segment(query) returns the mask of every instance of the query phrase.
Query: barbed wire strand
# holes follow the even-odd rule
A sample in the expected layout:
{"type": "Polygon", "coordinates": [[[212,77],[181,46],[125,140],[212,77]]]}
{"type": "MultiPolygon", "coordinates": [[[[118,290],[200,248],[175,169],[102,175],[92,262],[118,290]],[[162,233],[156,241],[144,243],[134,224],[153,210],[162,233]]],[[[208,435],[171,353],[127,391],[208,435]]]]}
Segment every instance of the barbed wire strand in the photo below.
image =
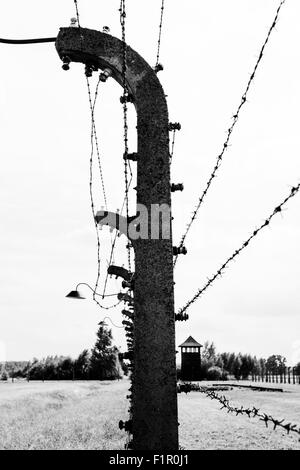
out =
{"type": "Polygon", "coordinates": [[[78,27],[81,28],[80,22],[80,18],[79,13],[78,4],[77,0],[74,0],[75,8],[76,15],[78,27]]]}
{"type": "Polygon", "coordinates": [[[223,406],[219,409],[226,409],[228,413],[235,413],[236,416],[241,415],[246,415],[250,418],[258,418],[265,423],[267,428],[270,422],[273,426],[273,431],[278,427],[284,429],[288,435],[291,431],[300,435],[300,426],[291,423],[284,419],[279,420],[274,418],[269,414],[264,413],[260,413],[260,409],[253,406],[248,408],[233,406],[228,399],[224,395],[220,395],[213,390],[208,390],[203,387],[200,387],[199,391],[204,394],[212,400],[216,400],[223,406]]]}
{"type": "Polygon", "coordinates": [[[162,0],[161,9],[160,19],[159,28],[159,32],[157,46],[156,64],[156,68],[159,63],[160,53],[161,42],[162,30],[162,29],[164,14],[164,0],[162,0]]]}
{"type": "MultiPolygon", "coordinates": [[[[123,136],[124,140],[124,156],[126,157],[128,153],[128,111],[127,102],[126,98],[128,94],[128,89],[126,80],[127,62],[126,30],[126,7],[125,0],[121,0],[119,9],[121,29],[122,35],[123,51],[122,77],[123,83],[123,120],[124,132],[123,136]]],[[[133,176],[130,165],[130,163],[125,157],[124,162],[125,194],[121,210],[121,215],[126,204],[126,215],[128,219],[129,213],[129,200],[128,195],[132,180],[133,176]],[[130,181],[128,181],[128,168],[130,172],[130,181]]],[[[113,258],[113,254],[118,236],[118,233],[116,232],[112,244],[110,256],[108,264],[111,264],[113,258]]],[[[129,244],[127,248],[128,266],[131,272],[131,256],[129,244]]],[[[108,272],[106,275],[103,291],[103,297],[105,294],[107,285],[108,277],[108,272]]]]}
{"type": "Polygon", "coordinates": [[[173,132],[171,147],[170,158],[170,163],[171,163],[173,158],[175,145],[176,133],[176,129],[174,129],[173,132]]]}
{"type": "MultiPolygon", "coordinates": [[[[98,95],[99,86],[101,82],[100,74],[96,85],[93,103],[92,102],[91,90],[90,85],[89,79],[90,78],[86,77],[88,93],[90,107],[91,117],[96,148],[98,166],[101,183],[102,188],[102,192],[105,206],[105,209],[108,210],[107,198],[105,189],[104,176],[102,168],[99,146],[96,128],[96,125],[94,113],[98,95]]],[[[112,235],[110,235],[111,241],[111,246],[113,247],[112,252],[112,257],[114,249],[113,244],[112,235]]]]}
{"type": "Polygon", "coordinates": [[[114,327],[122,329],[124,329],[124,326],[119,326],[115,324],[109,316],[107,316],[102,320],[103,322],[107,319],[108,319],[114,327]]]}
{"type": "MultiPolygon", "coordinates": [[[[96,292],[98,287],[100,276],[101,267],[100,250],[100,242],[99,231],[95,217],[96,216],[95,209],[93,194],[93,167],[94,145],[94,136],[96,135],[95,139],[96,147],[98,158],[98,162],[100,165],[100,174],[103,177],[101,165],[99,148],[94,117],[94,111],[97,98],[98,94],[98,89],[99,83],[98,81],[93,104],[91,93],[88,77],[86,75],[90,109],[91,113],[91,135],[90,133],[91,148],[89,164],[90,172],[90,179],[89,183],[90,193],[91,208],[95,227],[96,231],[97,243],[97,274],[95,284],[93,291],[93,301],[101,308],[107,310],[114,308],[119,305],[121,301],[119,301],[113,305],[106,307],[100,304],[100,303],[96,298],[96,292]]],[[[77,22],[79,30],[81,29],[80,22],[80,18],[77,0],[73,0],[75,5],[77,22]]],[[[106,201],[104,182],[102,177],[102,181],[103,185],[102,188],[104,191],[104,200],[106,201]]],[[[82,36],[80,32],[81,44],[82,47],[82,36]]]]}
{"type": "MultiPolygon", "coordinates": [[[[116,243],[118,236],[118,232],[116,231],[112,245],[111,250],[110,257],[108,262],[108,266],[110,266],[113,261],[113,252],[115,248],[116,243]]],[[[107,271],[106,275],[103,292],[102,296],[104,297],[105,295],[107,285],[108,277],[108,273],[107,271]]],[[[120,215],[122,215],[124,209],[125,203],[126,202],[125,197],[124,197],[122,206],[120,211],[120,215]]],[[[129,188],[130,188],[133,177],[133,175],[132,174],[129,183],[129,188]]]]}
{"type": "MultiPolygon", "coordinates": [[[[216,163],[210,176],[207,182],[204,190],[199,199],[196,207],[192,213],[192,217],[186,227],[185,233],[183,235],[180,242],[179,247],[182,248],[193,223],[197,216],[199,210],[209,190],[221,164],[225,153],[229,146],[231,136],[239,118],[240,112],[243,107],[247,101],[248,92],[249,92],[251,85],[254,80],[260,63],[263,57],[265,49],[268,43],[273,30],[277,24],[280,12],[280,11],[286,0],[281,0],[276,12],[274,19],[271,26],[268,31],[266,38],[260,51],[259,55],[249,79],[244,93],[242,96],[241,100],[235,113],[233,116],[233,121],[231,125],[227,130],[227,134],[221,153],[218,155],[216,163]]],[[[178,258],[178,254],[174,260],[174,268],[178,258]]]]}
{"type": "MultiPolygon", "coordinates": [[[[123,114],[124,136],[124,167],[125,189],[126,213],[127,220],[129,216],[129,200],[128,195],[129,191],[128,174],[128,166],[132,175],[130,165],[127,160],[128,150],[128,108],[127,104],[128,90],[126,78],[127,68],[127,56],[126,33],[126,5],[125,0],[121,0],[119,9],[122,38],[123,54],[122,74],[123,96],[123,114]]],[[[130,272],[131,270],[131,251],[128,243],[127,248],[128,266],[130,272]]]]}
{"type": "Polygon", "coordinates": [[[281,213],[283,206],[293,197],[298,193],[300,187],[300,183],[296,186],[292,187],[290,193],[273,211],[270,215],[264,222],[262,225],[255,229],[248,239],[231,255],[212,277],[207,279],[208,280],[204,287],[198,290],[191,300],[186,303],[184,307],[180,309],[178,313],[181,314],[185,312],[213,283],[223,272],[230,262],[234,260],[249,244],[258,234],[262,229],[268,226],[273,218],[276,214],[281,213]]]}
{"type": "Polygon", "coordinates": [[[98,139],[94,114],[95,107],[98,95],[98,91],[99,87],[101,81],[99,76],[95,91],[94,99],[92,102],[91,89],[89,79],[90,78],[86,77],[87,88],[88,92],[88,96],[90,108],[91,116],[91,122],[94,141],[95,141],[97,157],[99,171],[102,188],[103,197],[106,210],[107,210],[107,200],[105,188],[104,178],[101,161],[98,139]]]}

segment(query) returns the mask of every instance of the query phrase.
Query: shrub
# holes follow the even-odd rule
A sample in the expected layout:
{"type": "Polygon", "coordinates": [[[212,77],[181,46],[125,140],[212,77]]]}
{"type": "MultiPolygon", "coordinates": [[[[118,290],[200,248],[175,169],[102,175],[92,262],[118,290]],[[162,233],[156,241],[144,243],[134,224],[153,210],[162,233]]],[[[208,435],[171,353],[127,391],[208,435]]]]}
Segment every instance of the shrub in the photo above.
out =
{"type": "Polygon", "coordinates": [[[207,372],[207,379],[210,380],[222,380],[223,378],[223,372],[221,368],[217,366],[213,366],[209,368],[207,372]]]}
{"type": "Polygon", "coordinates": [[[8,377],[8,373],[4,370],[1,375],[0,378],[1,381],[7,381],[9,376],[8,377]]]}
{"type": "Polygon", "coordinates": [[[227,370],[223,370],[222,372],[222,376],[221,380],[225,381],[229,380],[229,372],[227,370]]]}

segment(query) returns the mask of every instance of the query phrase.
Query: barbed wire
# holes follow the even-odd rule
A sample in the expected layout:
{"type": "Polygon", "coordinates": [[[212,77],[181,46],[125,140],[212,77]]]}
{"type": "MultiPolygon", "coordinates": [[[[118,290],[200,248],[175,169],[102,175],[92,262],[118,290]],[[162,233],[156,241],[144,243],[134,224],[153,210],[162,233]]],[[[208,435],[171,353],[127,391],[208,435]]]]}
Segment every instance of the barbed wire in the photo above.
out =
{"type": "MultiPolygon", "coordinates": [[[[110,256],[108,263],[108,265],[109,267],[112,261],[113,263],[113,252],[115,248],[116,243],[119,233],[118,235],[118,231],[116,231],[112,244],[110,256]]],[[[106,275],[103,292],[102,296],[103,296],[104,298],[107,285],[108,277],[108,273],[107,271],[106,275]]],[[[125,202],[125,197],[124,197],[122,206],[120,211],[120,215],[124,214],[123,213],[125,202]]],[[[132,181],[133,176],[132,174],[129,183],[129,189],[132,181]]]]}
{"type": "MultiPolygon", "coordinates": [[[[118,302],[108,307],[102,305],[96,298],[97,293],[96,293],[99,283],[101,269],[100,246],[100,241],[98,225],[97,226],[95,207],[93,193],[93,167],[94,145],[94,140],[95,140],[98,163],[104,200],[106,206],[107,208],[107,200],[105,190],[104,181],[101,163],[99,147],[94,116],[94,112],[98,94],[98,90],[100,83],[100,76],[97,84],[93,101],[90,87],[89,78],[86,72],[86,79],[91,117],[91,132],[90,136],[91,148],[89,164],[90,174],[89,188],[90,192],[91,209],[96,232],[97,244],[97,274],[95,284],[93,291],[93,300],[101,309],[108,310],[116,307],[121,301],[118,302]]],[[[80,31],[80,17],[77,0],[74,0],[77,23],[80,31]]],[[[82,47],[82,36],[80,33],[81,43],[82,47]]]]}
{"type": "MultiPolygon", "coordinates": [[[[276,14],[271,26],[268,31],[266,38],[261,49],[253,70],[247,83],[246,89],[242,96],[241,100],[235,113],[233,116],[233,121],[231,125],[228,129],[226,138],[221,152],[217,158],[216,163],[210,176],[207,182],[204,190],[199,199],[196,207],[192,213],[192,216],[181,239],[179,246],[181,249],[183,246],[187,236],[202,204],[206,195],[210,188],[218,170],[221,164],[225,153],[229,146],[231,136],[239,118],[240,112],[243,107],[247,101],[248,92],[249,92],[251,85],[255,78],[257,70],[261,61],[263,57],[264,51],[269,41],[271,35],[278,21],[280,11],[282,7],[286,0],[281,0],[276,12],[276,14]]],[[[174,265],[175,267],[178,258],[178,254],[174,260],[174,265]]]]}
{"type": "Polygon", "coordinates": [[[164,13],[164,0],[162,0],[161,9],[160,21],[159,26],[159,33],[157,47],[156,63],[156,67],[157,67],[159,63],[160,53],[161,39],[162,33],[162,29],[164,13]]]}
{"type": "Polygon", "coordinates": [[[94,112],[97,99],[98,95],[98,91],[101,80],[99,75],[96,87],[94,96],[94,100],[92,101],[91,91],[89,79],[86,75],[86,80],[88,93],[89,105],[90,105],[91,119],[92,132],[96,147],[97,158],[100,177],[102,188],[103,197],[106,210],[107,210],[107,200],[105,188],[104,178],[101,161],[99,146],[98,138],[96,129],[96,125],[94,116],[94,112]]]}
{"type": "MultiPolygon", "coordinates": [[[[127,159],[128,151],[128,108],[127,106],[128,90],[126,78],[127,68],[127,56],[126,33],[126,5],[125,0],[120,0],[120,6],[119,10],[120,16],[121,29],[122,37],[122,52],[123,56],[122,73],[123,97],[122,101],[123,105],[123,115],[124,137],[124,168],[125,190],[126,218],[130,217],[129,216],[129,200],[128,196],[129,192],[128,167],[132,176],[130,164],[127,159]]],[[[127,248],[128,266],[130,272],[131,270],[131,251],[128,243],[127,248]]]]}
{"type": "Polygon", "coordinates": [[[176,129],[173,130],[172,140],[171,147],[170,157],[170,161],[171,163],[173,158],[175,145],[176,133],[176,129]]]}
{"type": "Polygon", "coordinates": [[[124,326],[119,326],[115,324],[109,316],[107,316],[101,321],[105,322],[106,319],[108,319],[114,327],[121,329],[124,329],[124,326]]]}
{"type": "Polygon", "coordinates": [[[74,0],[75,7],[76,17],[77,19],[78,27],[81,28],[80,21],[79,13],[78,4],[77,0],[74,0]]]}
{"type": "Polygon", "coordinates": [[[269,225],[274,216],[282,211],[282,207],[293,197],[296,195],[300,188],[300,183],[296,186],[292,187],[289,195],[277,206],[275,208],[268,218],[264,222],[262,225],[255,229],[248,239],[231,255],[212,277],[208,279],[206,285],[202,288],[198,290],[191,300],[187,302],[185,306],[178,311],[178,314],[183,314],[210,286],[222,273],[227,266],[232,261],[248,246],[252,239],[256,237],[261,230],[269,225]]]}
{"type": "MultiPolygon", "coordinates": [[[[93,194],[93,167],[94,145],[94,131],[95,127],[94,118],[94,110],[91,96],[91,92],[88,77],[86,76],[87,85],[89,102],[91,115],[91,132],[90,136],[91,148],[89,164],[89,171],[90,175],[89,186],[91,209],[93,217],[93,221],[95,228],[96,232],[97,254],[97,274],[95,284],[93,291],[93,300],[98,306],[102,307],[100,303],[96,300],[96,292],[98,287],[100,276],[101,261],[100,258],[100,241],[99,232],[96,220],[96,215],[93,194]]],[[[74,0],[77,21],[78,27],[80,32],[80,18],[77,0],[74,0]]],[[[82,47],[82,38],[81,40],[81,49],[82,47]]],[[[80,37],[82,37],[80,33],[80,37]]]]}
{"type": "Polygon", "coordinates": [[[250,407],[244,408],[243,406],[239,407],[232,405],[226,396],[219,394],[213,390],[208,390],[203,387],[200,387],[199,391],[204,394],[212,400],[216,400],[223,406],[219,409],[226,409],[228,413],[235,413],[236,416],[241,415],[246,415],[250,418],[258,418],[265,423],[267,428],[270,422],[273,426],[273,430],[276,430],[277,427],[284,429],[288,435],[291,431],[300,435],[300,426],[291,423],[284,419],[279,420],[268,414],[261,412],[259,408],[254,407],[250,407]]]}

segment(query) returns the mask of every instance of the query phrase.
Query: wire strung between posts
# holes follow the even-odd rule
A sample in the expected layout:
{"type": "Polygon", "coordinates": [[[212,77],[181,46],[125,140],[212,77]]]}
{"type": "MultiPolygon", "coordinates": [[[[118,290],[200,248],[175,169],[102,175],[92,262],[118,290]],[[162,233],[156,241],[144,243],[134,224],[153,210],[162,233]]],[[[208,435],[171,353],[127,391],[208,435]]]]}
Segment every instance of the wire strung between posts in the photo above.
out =
{"type": "Polygon", "coordinates": [[[124,329],[124,326],[119,326],[114,323],[110,317],[106,316],[102,321],[104,322],[107,318],[108,319],[114,327],[122,329],[124,329]]]}
{"type": "MultiPolygon", "coordinates": [[[[95,139],[98,162],[100,174],[102,185],[103,195],[106,206],[107,206],[107,202],[106,197],[102,169],[101,165],[99,148],[96,129],[94,117],[94,111],[98,94],[98,90],[100,79],[97,84],[93,103],[92,99],[89,81],[87,75],[86,77],[87,85],[89,102],[91,114],[91,132],[90,139],[91,143],[90,164],[90,179],[89,183],[90,193],[91,207],[93,218],[94,223],[96,231],[97,241],[97,275],[93,292],[93,301],[101,308],[107,310],[111,309],[119,305],[121,301],[119,301],[113,305],[106,307],[100,304],[100,303],[96,298],[96,292],[99,284],[101,263],[100,256],[100,242],[99,231],[96,220],[96,215],[93,194],[93,167],[94,145],[94,139],[95,139]]],[[[79,31],[81,27],[80,24],[80,19],[78,7],[77,0],[74,0],[75,7],[76,11],[76,15],[79,31]]],[[[80,34],[81,40],[81,47],[82,45],[82,37],[80,34]]]]}
{"type": "Polygon", "coordinates": [[[270,216],[266,219],[262,225],[255,229],[249,238],[242,244],[240,248],[235,251],[225,262],[213,276],[209,278],[205,286],[197,291],[197,292],[190,301],[187,302],[184,307],[180,309],[178,313],[181,314],[185,312],[213,283],[223,272],[230,262],[232,261],[248,246],[252,239],[256,237],[261,230],[269,225],[271,221],[274,216],[282,211],[282,207],[293,197],[294,197],[299,190],[300,186],[300,182],[299,184],[291,189],[290,193],[273,211],[270,216]]]}
{"type": "MultiPolygon", "coordinates": [[[[116,243],[119,233],[116,231],[112,244],[110,256],[108,264],[110,266],[113,261],[113,252],[115,248],[116,243]]],[[[106,288],[107,286],[108,277],[108,273],[107,271],[106,275],[103,292],[102,296],[105,297],[106,288]]],[[[123,202],[120,213],[121,216],[122,214],[124,209],[125,201],[125,196],[123,202]]],[[[132,180],[133,176],[132,174],[129,183],[129,187],[130,187],[132,180]]]]}
{"type": "MultiPolygon", "coordinates": [[[[107,310],[115,307],[120,304],[120,301],[116,303],[109,307],[103,306],[96,298],[96,292],[99,284],[101,269],[100,242],[99,229],[95,217],[96,217],[93,194],[93,166],[94,144],[95,140],[98,165],[102,186],[102,190],[106,209],[107,211],[107,200],[105,190],[104,180],[102,168],[101,163],[99,147],[94,116],[94,111],[98,94],[98,90],[100,82],[100,77],[98,80],[95,92],[94,101],[92,101],[91,92],[88,76],[87,78],[86,76],[90,109],[91,113],[91,144],[90,167],[90,193],[91,207],[96,230],[97,242],[97,274],[94,291],[93,292],[93,299],[100,308],[107,310]]],[[[114,247],[111,236],[112,250],[112,257],[114,247]]],[[[103,293],[102,298],[106,297],[103,293]]]]}
{"type": "Polygon", "coordinates": [[[97,274],[95,284],[93,291],[93,299],[100,308],[107,309],[113,308],[121,302],[119,302],[109,307],[104,307],[96,298],[96,293],[99,283],[101,267],[100,250],[100,244],[99,229],[96,220],[96,215],[94,202],[93,195],[93,166],[94,144],[94,127],[92,123],[91,128],[91,134],[90,138],[91,142],[90,165],[90,180],[89,184],[90,192],[91,208],[96,232],[97,242],[97,274]]]}
{"type": "Polygon", "coordinates": [[[81,25],[80,27],[80,22],[79,13],[77,0],[74,0],[76,15],[78,26],[80,29],[81,25]]]}
{"type": "Polygon", "coordinates": [[[161,40],[162,32],[163,19],[164,13],[164,0],[162,0],[161,9],[160,21],[159,28],[159,32],[157,48],[156,64],[156,68],[159,63],[160,53],[161,40]]]}
{"type": "Polygon", "coordinates": [[[170,161],[171,163],[174,153],[175,143],[176,133],[176,129],[174,129],[173,132],[171,147],[170,157],[170,161]]]}
{"type": "Polygon", "coordinates": [[[98,139],[97,134],[95,121],[94,114],[95,107],[98,95],[98,91],[99,87],[101,81],[99,76],[95,91],[94,100],[95,101],[92,101],[91,90],[90,86],[89,79],[90,78],[86,77],[87,88],[91,115],[91,121],[93,137],[95,141],[99,172],[101,181],[103,197],[104,198],[105,208],[107,211],[107,200],[105,188],[103,172],[101,162],[98,139]]]}
{"type": "Polygon", "coordinates": [[[288,422],[284,419],[280,420],[274,418],[270,415],[265,413],[260,413],[260,410],[254,407],[250,408],[238,407],[231,405],[228,399],[223,395],[219,395],[213,390],[208,390],[204,388],[200,387],[199,391],[204,394],[212,400],[216,400],[223,406],[219,409],[226,409],[228,413],[235,413],[236,416],[241,415],[246,415],[250,418],[258,418],[265,423],[267,428],[270,422],[273,426],[273,431],[277,428],[281,428],[286,430],[288,435],[291,431],[300,435],[300,428],[295,424],[288,422]]]}
{"type": "MultiPolygon", "coordinates": [[[[126,215],[128,220],[129,214],[129,200],[128,195],[129,191],[128,174],[128,167],[132,176],[130,164],[128,165],[127,154],[128,156],[128,109],[127,104],[128,90],[126,78],[127,66],[127,56],[126,33],[126,5],[125,0],[121,0],[119,10],[122,35],[122,44],[123,62],[122,66],[123,104],[123,112],[124,134],[124,166],[125,188],[126,215]]],[[[128,266],[130,272],[131,270],[131,253],[129,243],[127,246],[128,266]]]]}
{"type": "MultiPolygon", "coordinates": [[[[211,185],[222,162],[223,157],[225,153],[228,148],[233,131],[238,121],[239,115],[241,110],[247,101],[247,97],[252,83],[256,75],[257,70],[261,61],[262,60],[265,48],[276,25],[278,21],[280,11],[282,7],[286,0],[282,0],[279,5],[274,19],[272,24],[268,32],[265,40],[261,49],[256,63],[248,81],[246,88],[236,112],[233,116],[233,121],[231,125],[227,131],[227,135],[221,153],[218,155],[216,163],[210,176],[207,182],[204,190],[198,201],[197,205],[195,209],[192,213],[192,217],[187,225],[186,230],[180,241],[179,247],[182,248],[184,244],[186,238],[201,206],[206,195],[211,185]]],[[[178,254],[173,262],[175,267],[178,258],[178,254]]]]}
{"type": "Polygon", "coordinates": [[[93,191],[93,167],[94,145],[94,138],[95,140],[99,165],[103,191],[104,198],[106,206],[107,206],[102,173],[100,160],[99,153],[98,142],[95,123],[94,118],[94,109],[97,96],[95,93],[94,104],[92,102],[90,86],[88,76],[86,79],[91,116],[91,133],[90,138],[91,142],[90,165],[90,183],[89,181],[90,194],[91,208],[96,232],[97,246],[97,273],[94,290],[93,291],[93,299],[98,306],[105,309],[112,308],[114,306],[108,307],[103,307],[100,303],[96,298],[96,292],[98,288],[100,277],[101,269],[100,246],[100,242],[99,229],[96,220],[96,215],[94,202],[93,191]]]}

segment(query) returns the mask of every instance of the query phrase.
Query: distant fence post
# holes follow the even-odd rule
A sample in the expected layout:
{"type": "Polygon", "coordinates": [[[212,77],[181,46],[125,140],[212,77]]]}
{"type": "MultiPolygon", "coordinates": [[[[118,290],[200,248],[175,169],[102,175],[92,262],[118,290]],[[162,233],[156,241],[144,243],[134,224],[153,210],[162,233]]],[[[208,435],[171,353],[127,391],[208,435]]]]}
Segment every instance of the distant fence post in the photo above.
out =
{"type": "Polygon", "coordinates": [[[293,367],[292,370],[292,374],[293,384],[295,384],[295,367],[293,367]]]}

